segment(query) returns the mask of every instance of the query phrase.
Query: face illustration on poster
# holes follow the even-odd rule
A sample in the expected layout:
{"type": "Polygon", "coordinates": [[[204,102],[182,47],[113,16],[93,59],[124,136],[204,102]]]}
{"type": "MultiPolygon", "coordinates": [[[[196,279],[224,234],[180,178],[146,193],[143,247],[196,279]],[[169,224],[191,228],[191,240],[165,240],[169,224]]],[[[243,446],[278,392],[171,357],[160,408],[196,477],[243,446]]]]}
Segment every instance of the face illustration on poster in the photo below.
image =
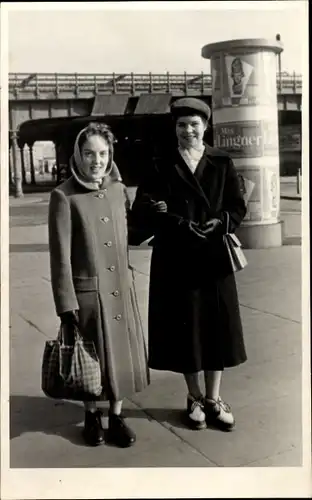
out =
{"type": "Polygon", "coordinates": [[[245,76],[241,59],[238,57],[233,60],[233,61],[231,65],[231,77],[233,81],[232,87],[232,91],[234,95],[236,95],[241,96],[243,92],[243,84],[242,80],[245,76]]]}
{"type": "Polygon", "coordinates": [[[247,85],[249,81],[254,68],[252,65],[248,63],[240,57],[236,56],[226,55],[225,58],[225,65],[228,83],[228,87],[232,105],[237,105],[241,104],[240,100],[236,100],[239,98],[247,97],[247,85]]]}

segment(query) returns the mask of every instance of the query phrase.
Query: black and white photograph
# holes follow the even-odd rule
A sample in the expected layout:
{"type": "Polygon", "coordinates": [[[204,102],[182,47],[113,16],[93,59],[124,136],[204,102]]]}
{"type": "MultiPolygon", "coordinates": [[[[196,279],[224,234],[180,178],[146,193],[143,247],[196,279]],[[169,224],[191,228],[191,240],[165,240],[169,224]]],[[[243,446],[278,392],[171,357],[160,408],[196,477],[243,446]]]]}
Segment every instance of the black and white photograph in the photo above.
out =
{"type": "Polygon", "coordinates": [[[2,498],[78,498],[243,497],[310,496],[311,424],[309,293],[309,163],[307,138],[308,2],[298,1],[208,2],[144,2],[2,3],[1,17],[1,452],[3,473],[2,498]]]}

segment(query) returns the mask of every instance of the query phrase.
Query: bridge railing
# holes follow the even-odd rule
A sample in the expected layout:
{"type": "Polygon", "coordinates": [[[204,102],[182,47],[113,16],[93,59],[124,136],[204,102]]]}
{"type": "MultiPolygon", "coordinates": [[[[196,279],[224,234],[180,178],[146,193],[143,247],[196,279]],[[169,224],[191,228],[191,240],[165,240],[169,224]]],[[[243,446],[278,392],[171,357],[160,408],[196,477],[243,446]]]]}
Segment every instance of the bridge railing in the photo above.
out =
{"type": "MultiPolygon", "coordinates": [[[[197,74],[173,74],[168,72],[164,74],[149,73],[145,74],[131,73],[91,74],[67,73],[9,73],[9,93],[11,98],[18,98],[20,94],[38,97],[42,94],[52,94],[57,97],[65,93],[70,93],[78,96],[87,92],[95,95],[100,92],[113,93],[127,93],[133,95],[149,92],[167,92],[188,94],[194,92],[203,94],[212,89],[212,75],[203,73],[197,74]]],[[[277,92],[296,93],[302,93],[302,75],[295,73],[291,74],[276,74],[277,92]]]]}

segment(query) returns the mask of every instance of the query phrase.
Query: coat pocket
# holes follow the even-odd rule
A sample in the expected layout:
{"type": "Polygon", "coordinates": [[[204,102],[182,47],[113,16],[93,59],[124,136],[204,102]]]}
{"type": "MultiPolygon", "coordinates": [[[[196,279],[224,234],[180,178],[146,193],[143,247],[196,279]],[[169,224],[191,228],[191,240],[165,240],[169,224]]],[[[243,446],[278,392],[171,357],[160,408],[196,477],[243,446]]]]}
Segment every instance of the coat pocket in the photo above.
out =
{"type": "Polygon", "coordinates": [[[97,276],[91,277],[81,277],[73,276],[73,280],[74,286],[76,292],[85,292],[98,291],[98,278],[97,276]]]}

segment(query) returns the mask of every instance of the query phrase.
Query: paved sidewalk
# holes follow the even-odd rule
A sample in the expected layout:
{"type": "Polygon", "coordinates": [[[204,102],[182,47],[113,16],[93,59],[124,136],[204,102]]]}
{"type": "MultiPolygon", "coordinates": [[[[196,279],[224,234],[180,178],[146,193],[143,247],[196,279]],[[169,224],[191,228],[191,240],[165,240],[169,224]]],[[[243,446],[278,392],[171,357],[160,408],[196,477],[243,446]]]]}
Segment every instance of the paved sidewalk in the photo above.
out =
{"type": "MultiPolygon", "coordinates": [[[[278,249],[245,251],[250,265],[237,276],[240,301],[249,362],[225,372],[222,387],[222,397],[231,404],[237,421],[237,429],[231,433],[224,433],[211,429],[199,432],[188,430],[180,421],[185,404],[186,392],[181,376],[172,373],[152,371],[152,385],[143,392],[125,401],[125,413],[138,438],[136,445],[130,449],[122,450],[105,445],[93,450],[85,446],[80,435],[83,422],[83,407],[77,403],[50,400],[43,395],[40,388],[41,359],[45,341],[56,336],[58,321],[54,311],[49,274],[47,235],[47,195],[27,195],[23,200],[10,199],[10,347],[11,467],[30,468],[111,467],[241,467],[300,466],[302,461],[301,418],[301,246],[289,244],[278,249]]],[[[150,248],[131,249],[131,261],[136,270],[136,286],[145,327],[147,324],[147,295],[150,248]]],[[[292,206],[298,220],[301,213],[292,206]]]]}
{"type": "MultiPolygon", "coordinates": [[[[302,191],[298,192],[297,182],[297,178],[296,175],[291,177],[281,177],[280,180],[280,184],[281,198],[287,200],[300,200],[301,202],[302,196],[301,192],[302,191]]],[[[299,188],[303,189],[302,188],[302,177],[300,177],[300,184],[299,188]]]]}

